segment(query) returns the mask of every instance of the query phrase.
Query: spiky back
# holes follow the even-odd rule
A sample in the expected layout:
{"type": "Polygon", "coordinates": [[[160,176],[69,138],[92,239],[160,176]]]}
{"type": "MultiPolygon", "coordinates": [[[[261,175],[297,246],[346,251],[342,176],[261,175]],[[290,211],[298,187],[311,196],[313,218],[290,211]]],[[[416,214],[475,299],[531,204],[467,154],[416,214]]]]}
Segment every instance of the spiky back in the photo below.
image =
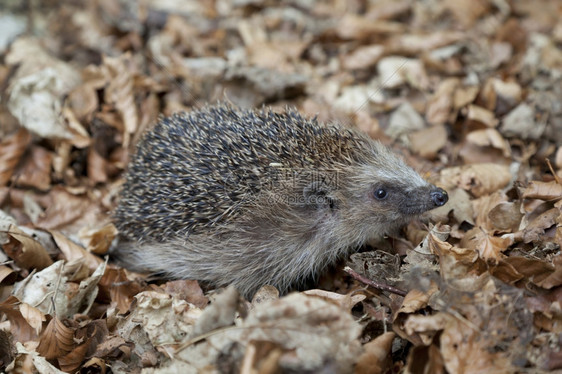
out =
{"type": "Polygon", "coordinates": [[[280,114],[265,109],[260,111],[247,110],[241,111],[224,104],[189,113],[181,113],[162,120],[141,139],[129,169],[119,205],[114,215],[115,221],[122,235],[133,240],[151,240],[164,241],[171,236],[187,238],[189,234],[205,227],[231,220],[264,189],[274,188],[275,184],[271,182],[271,167],[279,167],[291,169],[327,169],[340,168],[362,159],[371,151],[372,146],[366,138],[346,129],[336,126],[323,126],[292,111],[280,114]]]}

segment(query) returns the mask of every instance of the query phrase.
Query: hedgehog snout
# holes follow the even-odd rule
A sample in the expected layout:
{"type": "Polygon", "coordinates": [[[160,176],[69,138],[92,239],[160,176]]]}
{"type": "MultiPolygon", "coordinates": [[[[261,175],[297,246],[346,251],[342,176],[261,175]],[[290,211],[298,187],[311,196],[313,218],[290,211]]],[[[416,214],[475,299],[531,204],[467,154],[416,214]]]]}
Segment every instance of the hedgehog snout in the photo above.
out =
{"type": "Polygon", "coordinates": [[[441,188],[435,187],[430,193],[431,200],[432,200],[436,207],[439,207],[444,205],[448,200],[448,195],[446,191],[441,188]]]}

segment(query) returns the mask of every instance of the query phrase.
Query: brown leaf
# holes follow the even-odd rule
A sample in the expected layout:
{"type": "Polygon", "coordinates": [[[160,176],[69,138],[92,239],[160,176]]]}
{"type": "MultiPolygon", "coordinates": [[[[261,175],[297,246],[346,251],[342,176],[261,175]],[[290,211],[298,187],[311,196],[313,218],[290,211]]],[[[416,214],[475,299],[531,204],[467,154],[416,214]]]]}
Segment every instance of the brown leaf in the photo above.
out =
{"type": "Polygon", "coordinates": [[[70,92],[68,96],[67,101],[75,115],[80,121],[86,122],[90,121],[94,112],[98,107],[98,97],[95,88],[89,84],[81,84],[70,92]]]}
{"type": "Polygon", "coordinates": [[[82,259],[89,269],[93,271],[104,261],[100,258],[87,251],[83,248],[70,240],[60,232],[55,230],[50,230],[50,232],[57,245],[64,255],[67,261],[82,259]]]}
{"type": "Polygon", "coordinates": [[[562,186],[554,181],[547,182],[535,181],[531,181],[528,185],[523,191],[522,198],[527,199],[539,199],[547,201],[556,201],[562,199],[562,186]]]}
{"type": "Polygon", "coordinates": [[[17,278],[17,274],[13,269],[9,267],[4,265],[0,265],[0,285],[4,286],[8,284],[13,284],[17,278]]]}
{"type": "Polygon", "coordinates": [[[94,147],[90,147],[88,153],[88,168],[87,166],[88,174],[88,178],[94,183],[104,183],[108,181],[108,175],[107,171],[108,167],[108,162],[95,151],[94,147]]]}
{"type": "Polygon", "coordinates": [[[15,169],[25,152],[31,140],[29,132],[23,128],[15,133],[3,139],[0,143],[0,186],[6,185],[12,176],[15,169]]]}
{"type": "Polygon", "coordinates": [[[475,100],[479,90],[479,86],[473,85],[475,86],[459,87],[454,91],[454,106],[453,104],[454,109],[458,110],[470,104],[475,100]]]}
{"type": "Polygon", "coordinates": [[[374,374],[385,373],[391,370],[391,363],[390,358],[392,343],[396,335],[394,332],[386,332],[363,346],[364,352],[359,357],[355,369],[355,374],[374,374]]]}
{"type": "Polygon", "coordinates": [[[23,316],[20,309],[21,302],[14,296],[9,296],[8,298],[0,303],[0,311],[10,322],[10,331],[16,341],[25,342],[36,339],[37,335],[36,331],[23,316]]]}
{"type": "Polygon", "coordinates": [[[562,255],[559,255],[553,258],[552,264],[554,265],[554,269],[551,273],[544,277],[539,277],[533,278],[533,282],[539,286],[544,288],[549,289],[560,286],[562,283],[562,255]]]}
{"type": "Polygon", "coordinates": [[[112,242],[117,234],[117,230],[115,226],[111,223],[109,223],[100,228],[96,228],[90,229],[85,227],[78,232],[81,242],[86,245],[88,252],[94,253],[98,255],[103,255],[107,253],[112,242]]]}
{"type": "Polygon", "coordinates": [[[26,303],[21,303],[19,308],[22,315],[29,324],[31,326],[34,328],[37,335],[41,333],[43,322],[47,321],[46,320],[46,316],[37,308],[33,307],[26,303]]]}
{"type": "Polygon", "coordinates": [[[342,60],[344,68],[350,70],[365,69],[375,65],[383,55],[385,50],[384,46],[380,45],[370,45],[355,49],[351,54],[342,57],[342,60]]]}
{"type": "Polygon", "coordinates": [[[206,307],[209,302],[208,298],[204,294],[197,281],[193,280],[176,280],[174,281],[169,281],[162,285],[163,290],[170,295],[180,299],[180,300],[184,300],[202,309],[206,307]]]}
{"type": "Polygon", "coordinates": [[[45,329],[41,337],[40,342],[37,348],[37,352],[42,356],[49,360],[61,357],[72,351],[75,345],[74,339],[74,334],[75,328],[68,327],[60,320],[55,315],[51,320],[45,329]]]}
{"type": "Polygon", "coordinates": [[[432,159],[436,157],[439,150],[440,150],[446,145],[447,139],[447,131],[443,125],[436,125],[411,133],[408,137],[411,150],[423,157],[428,159],[432,159]]]}
{"type": "Polygon", "coordinates": [[[43,216],[39,217],[36,226],[47,229],[58,229],[63,228],[68,229],[68,226],[77,222],[81,222],[89,219],[98,218],[99,212],[99,207],[90,200],[87,195],[78,196],[70,193],[64,188],[60,187],[54,187],[49,194],[40,200],[40,204],[47,208],[43,216]]]}
{"type": "Polygon", "coordinates": [[[440,337],[440,342],[441,352],[445,361],[445,365],[449,373],[463,373],[472,374],[489,372],[490,373],[513,372],[513,370],[505,352],[491,352],[482,344],[480,332],[460,319],[450,317],[448,320],[440,337]]]}
{"type": "Polygon", "coordinates": [[[555,225],[560,214],[560,210],[557,208],[553,208],[544,212],[539,215],[528,224],[522,231],[523,237],[523,241],[526,243],[531,243],[529,242],[544,240],[543,236],[545,232],[545,230],[555,225]]]}
{"type": "Polygon", "coordinates": [[[18,266],[27,269],[43,269],[51,265],[53,262],[44,247],[37,241],[22,231],[16,225],[11,225],[8,234],[10,239],[8,243],[4,244],[3,248],[6,254],[15,261],[18,266]]]}
{"type": "Polygon", "coordinates": [[[95,357],[102,357],[100,358],[108,357],[112,358],[114,357],[118,357],[123,354],[127,355],[131,350],[133,346],[133,343],[125,341],[121,336],[113,336],[106,339],[99,344],[95,353],[94,354],[95,357]]]}
{"type": "Polygon", "coordinates": [[[114,105],[117,110],[121,115],[124,126],[124,137],[123,144],[124,148],[128,147],[130,140],[130,135],[136,131],[138,126],[138,114],[135,102],[133,91],[132,67],[134,62],[130,54],[126,53],[116,58],[104,56],[103,62],[103,66],[109,79],[109,83],[105,89],[105,102],[114,105]]]}
{"type": "Polygon", "coordinates": [[[489,146],[501,150],[505,157],[511,157],[511,151],[509,142],[503,138],[499,132],[495,129],[484,129],[470,132],[466,137],[467,141],[480,147],[484,147],[489,146]]]}
{"type": "Polygon", "coordinates": [[[466,116],[469,120],[481,123],[491,128],[496,127],[499,122],[495,117],[494,113],[484,108],[480,107],[476,105],[469,105],[468,107],[466,116]]]}
{"type": "Polygon", "coordinates": [[[57,362],[59,363],[61,370],[69,373],[74,372],[80,367],[85,358],[86,352],[89,344],[85,343],[78,346],[69,352],[65,355],[57,358],[57,362]]]}
{"type": "Polygon", "coordinates": [[[496,191],[501,188],[505,187],[511,179],[511,174],[508,166],[488,163],[478,164],[447,168],[441,171],[441,183],[446,186],[456,186],[471,192],[474,196],[479,197],[496,191]]]}
{"type": "Polygon", "coordinates": [[[110,267],[108,267],[99,282],[99,295],[98,297],[107,302],[111,301],[115,306],[116,304],[119,313],[126,313],[131,305],[133,299],[135,295],[147,289],[147,287],[141,283],[140,279],[131,280],[127,275],[127,271],[123,269],[117,269],[110,267]]]}
{"type": "Polygon", "coordinates": [[[516,232],[519,228],[523,214],[521,211],[521,207],[519,202],[502,202],[497,205],[488,212],[488,218],[490,223],[493,228],[500,230],[511,232],[516,232]]]}
{"type": "Polygon", "coordinates": [[[454,93],[459,84],[459,79],[451,78],[441,82],[437,90],[428,102],[425,116],[428,123],[437,125],[446,123],[451,115],[453,108],[453,99],[454,93]]]}
{"type": "Polygon", "coordinates": [[[45,148],[33,145],[30,149],[30,151],[25,158],[22,166],[17,173],[16,186],[33,187],[42,191],[47,191],[51,186],[51,177],[50,175],[51,171],[52,155],[45,148]]]}
{"type": "Polygon", "coordinates": [[[479,227],[476,227],[469,231],[468,231],[461,241],[460,246],[468,249],[477,250],[481,259],[488,261],[492,261],[497,263],[501,258],[501,253],[507,249],[510,245],[514,243],[513,235],[500,237],[490,235],[479,227]]]}
{"type": "Polygon", "coordinates": [[[379,21],[369,19],[348,13],[341,18],[336,31],[341,38],[348,39],[362,39],[370,37],[374,34],[378,34],[399,33],[404,31],[404,25],[397,22],[379,21]]]}
{"type": "MultiPolygon", "coordinates": [[[[490,221],[489,214],[490,211],[501,203],[506,202],[508,199],[506,195],[501,191],[497,191],[492,194],[483,196],[476,199],[472,200],[473,209],[477,214],[475,221],[475,225],[484,229],[491,232],[496,228],[490,221]]],[[[517,216],[521,217],[521,213],[517,216]]],[[[516,232],[519,228],[517,226],[516,232]]]]}

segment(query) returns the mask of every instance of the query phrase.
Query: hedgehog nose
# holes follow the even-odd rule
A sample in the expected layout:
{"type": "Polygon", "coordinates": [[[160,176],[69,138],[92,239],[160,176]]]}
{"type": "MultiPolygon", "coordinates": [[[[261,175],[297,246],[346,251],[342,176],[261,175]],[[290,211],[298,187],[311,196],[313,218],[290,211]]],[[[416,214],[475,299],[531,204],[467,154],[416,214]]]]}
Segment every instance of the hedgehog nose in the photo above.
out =
{"type": "Polygon", "coordinates": [[[436,188],[430,192],[430,195],[432,200],[436,206],[443,206],[448,200],[448,195],[446,191],[440,188],[436,188]]]}

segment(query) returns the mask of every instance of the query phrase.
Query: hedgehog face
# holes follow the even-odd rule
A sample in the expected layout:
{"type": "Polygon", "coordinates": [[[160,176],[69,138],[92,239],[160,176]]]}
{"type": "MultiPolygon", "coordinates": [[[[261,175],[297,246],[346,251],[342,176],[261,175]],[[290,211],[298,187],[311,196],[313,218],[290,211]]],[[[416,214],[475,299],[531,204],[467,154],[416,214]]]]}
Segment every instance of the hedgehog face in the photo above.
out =
{"type": "Polygon", "coordinates": [[[448,198],[447,192],[426,182],[412,169],[399,159],[391,155],[385,155],[384,165],[390,165],[395,167],[379,167],[371,165],[363,165],[357,170],[350,170],[348,177],[348,182],[343,189],[346,193],[343,199],[349,213],[345,218],[350,226],[362,232],[370,232],[369,236],[378,236],[391,233],[395,229],[403,225],[413,218],[425,212],[443,205],[447,202],[448,198]]]}

